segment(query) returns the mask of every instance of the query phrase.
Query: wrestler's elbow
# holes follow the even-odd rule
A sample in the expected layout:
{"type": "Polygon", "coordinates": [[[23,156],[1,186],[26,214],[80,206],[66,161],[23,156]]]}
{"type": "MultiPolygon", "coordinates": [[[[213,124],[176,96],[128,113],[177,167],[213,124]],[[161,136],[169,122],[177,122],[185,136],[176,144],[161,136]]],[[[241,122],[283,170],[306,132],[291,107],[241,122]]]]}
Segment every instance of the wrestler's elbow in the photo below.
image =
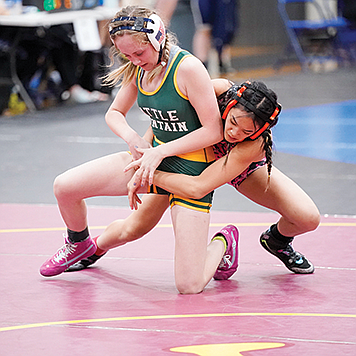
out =
{"type": "Polygon", "coordinates": [[[210,137],[214,142],[214,144],[215,144],[221,141],[224,137],[223,130],[218,130],[216,128],[210,137]]]}

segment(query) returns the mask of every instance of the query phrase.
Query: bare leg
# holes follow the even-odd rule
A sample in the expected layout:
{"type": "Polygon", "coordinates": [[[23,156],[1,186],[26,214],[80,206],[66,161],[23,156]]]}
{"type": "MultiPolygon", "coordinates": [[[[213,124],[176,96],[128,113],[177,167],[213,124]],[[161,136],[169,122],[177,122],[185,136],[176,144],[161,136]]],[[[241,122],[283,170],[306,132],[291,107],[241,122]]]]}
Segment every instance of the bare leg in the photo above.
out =
{"type": "Polygon", "coordinates": [[[142,197],[142,204],[140,204],[138,210],[133,211],[131,215],[124,220],[117,220],[111,223],[100,236],[97,240],[97,244],[100,249],[106,250],[126,244],[128,242],[141,238],[157,225],[165,211],[169,205],[168,196],[165,195],[149,194],[142,197]]]}
{"type": "Polygon", "coordinates": [[[270,185],[267,188],[267,169],[265,165],[253,173],[242,183],[239,190],[250,199],[259,204],[273,210],[277,211],[281,216],[277,224],[274,224],[260,236],[260,242],[263,248],[281,260],[290,271],[300,274],[310,274],[314,272],[314,266],[305,256],[294,250],[291,243],[295,236],[316,229],[320,221],[320,216],[318,210],[313,202],[305,192],[296,184],[276,168],[272,169],[270,185]]]}
{"type": "Polygon", "coordinates": [[[239,186],[239,192],[258,204],[268,208],[277,212],[281,215],[278,225],[279,232],[283,235],[292,237],[299,234],[314,230],[318,227],[320,220],[320,214],[315,204],[305,192],[295,183],[275,167],[272,169],[270,185],[266,191],[267,179],[267,169],[265,165],[253,173],[239,186]]]}
{"type": "MultiPolygon", "coordinates": [[[[121,152],[94,160],[72,169],[57,177],[54,184],[54,190],[58,205],[64,221],[67,226],[68,234],[63,247],[58,250],[55,254],[44,262],[40,268],[40,273],[44,276],[48,277],[57,275],[63,272],[80,260],[84,260],[93,256],[97,249],[94,241],[90,238],[87,226],[87,209],[84,199],[96,196],[114,196],[127,195],[127,185],[133,174],[132,170],[124,174],[124,169],[132,160],[131,154],[125,152],[121,152]]],[[[146,188],[141,187],[141,192],[146,188]]]]}
{"type": "Polygon", "coordinates": [[[84,199],[96,196],[121,196],[127,194],[127,183],[131,178],[133,174],[132,170],[126,173],[123,172],[124,167],[132,161],[132,156],[126,152],[120,152],[91,161],[69,170],[57,177],[54,183],[54,192],[57,199],[60,211],[66,225],[70,230],[77,231],[83,231],[87,226],[87,208],[84,199]]]}
{"type": "Polygon", "coordinates": [[[175,276],[176,286],[179,292],[183,294],[191,294],[201,292],[213,276],[224,253],[224,246],[223,242],[218,240],[211,242],[207,248],[208,241],[207,240],[210,218],[209,214],[185,208],[178,205],[174,205],[171,212],[175,236],[175,276]]]}
{"type": "Polygon", "coordinates": [[[69,267],[68,271],[79,271],[85,269],[98,261],[108,250],[125,244],[128,242],[133,241],[142,237],[150,231],[158,223],[169,204],[168,196],[164,195],[149,194],[142,197],[142,204],[140,205],[138,210],[133,211],[131,215],[124,220],[117,220],[111,223],[105,230],[96,240],[96,252],[92,255],[80,261],[69,267]]]}

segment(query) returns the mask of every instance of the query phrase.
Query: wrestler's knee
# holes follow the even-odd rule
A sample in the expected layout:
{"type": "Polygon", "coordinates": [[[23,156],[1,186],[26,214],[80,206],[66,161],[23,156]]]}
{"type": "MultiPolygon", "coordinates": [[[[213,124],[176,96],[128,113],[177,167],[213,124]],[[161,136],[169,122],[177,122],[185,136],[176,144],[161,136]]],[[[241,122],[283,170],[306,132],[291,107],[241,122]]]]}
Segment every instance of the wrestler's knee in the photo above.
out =
{"type": "Polygon", "coordinates": [[[183,276],[179,277],[176,276],[175,280],[176,286],[177,289],[180,294],[197,294],[203,291],[204,286],[201,280],[202,279],[187,276],[183,276]]]}
{"type": "Polygon", "coordinates": [[[305,227],[307,230],[308,231],[312,231],[316,229],[319,226],[320,222],[320,214],[317,208],[315,208],[310,211],[307,216],[304,220],[305,227]]]}
{"type": "Polygon", "coordinates": [[[61,174],[55,178],[53,186],[53,190],[54,194],[57,199],[57,200],[61,200],[65,198],[66,197],[70,197],[73,193],[73,189],[72,185],[70,181],[67,177],[66,173],[61,174]]]}

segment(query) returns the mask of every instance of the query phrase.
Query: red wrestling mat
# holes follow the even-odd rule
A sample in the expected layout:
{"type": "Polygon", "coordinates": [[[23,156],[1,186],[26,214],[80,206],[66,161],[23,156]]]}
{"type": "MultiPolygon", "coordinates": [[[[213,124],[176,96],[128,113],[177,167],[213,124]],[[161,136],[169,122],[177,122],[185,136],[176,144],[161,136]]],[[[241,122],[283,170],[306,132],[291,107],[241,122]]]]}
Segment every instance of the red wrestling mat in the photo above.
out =
{"type": "MultiPolygon", "coordinates": [[[[240,266],[238,271],[229,281],[211,281],[204,292],[198,295],[179,296],[174,286],[173,269],[174,242],[169,213],[165,215],[158,226],[143,239],[111,251],[91,269],[76,273],[65,273],[47,280],[39,275],[38,269],[42,262],[62,244],[64,228],[56,206],[14,205],[0,204],[0,259],[1,263],[0,336],[0,354],[5,356],[80,355],[90,356],[105,355],[153,356],[170,355],[232,356],[239,355],[280,356],[297,355],[356,355],[356,269],[354,241],[356,234],[356,219],[349,217],[323,217],[321,225],[316,231],[297,238],[294,246],[314,262],[317,271],[312,275],[294,275],[259,246],[259,234],[279,218],[277,214],[263,213],[211,212],[211,235],[228,223],[235,223],[240,231],[240,266]]],[[[126,217],[131,211],[121,208],[89,207],[89,219],[92,235],[99,234],[112,220],[126,217]]]]}

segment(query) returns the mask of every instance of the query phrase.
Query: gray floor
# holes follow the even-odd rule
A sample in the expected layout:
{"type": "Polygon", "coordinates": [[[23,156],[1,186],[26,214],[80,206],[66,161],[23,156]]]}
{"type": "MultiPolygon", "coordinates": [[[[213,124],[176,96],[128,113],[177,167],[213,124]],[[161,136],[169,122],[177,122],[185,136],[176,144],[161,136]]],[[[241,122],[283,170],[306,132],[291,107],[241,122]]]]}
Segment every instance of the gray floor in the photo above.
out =
{"type": "MultiPolygon", "coordinates": [[[[0,117],[0,162],[1,166],[0,185],[0,203],[56,204],[52,191],[52,184],[55,176],[69,168],[91,159],[117,151],[126,150],[126,144],[114,135],[106,125],[104,115],[109,103],[92,104],[72,106],[64,105],[46,110],[14,117],[0,117]]],[[[309,158],[276,152],[275,165],[295,181],[314,199],[322,214],[356,215],[356,165],[309,158]]],[[[285,109],[356,99],[356,74],[354,68],[324,74],[302,73],[271,77],[262,79],[279,94],[279,99],[285,109]]],[[[220,210],[262,212],[267,210],[249,201],[233,191],[228,185],[216,190],[213,209],[220,210]]],[[[150,123],[138,109],[134,107],[128,118],[134,129],[142,134],[150,123]]],[[[87,203],[95,205],[127,206],[127,197],[121,198],[93,198],[87,203]]]]}

